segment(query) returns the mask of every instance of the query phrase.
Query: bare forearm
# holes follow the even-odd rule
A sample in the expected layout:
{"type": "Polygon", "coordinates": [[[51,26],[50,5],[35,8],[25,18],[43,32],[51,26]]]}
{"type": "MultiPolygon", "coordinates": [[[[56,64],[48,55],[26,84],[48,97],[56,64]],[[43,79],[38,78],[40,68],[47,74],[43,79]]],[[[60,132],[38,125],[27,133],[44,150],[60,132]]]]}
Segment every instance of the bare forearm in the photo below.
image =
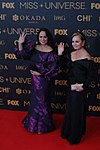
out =
{"type": "Polygon", "coordinates": [[[19,51],[23,50],[23,46],[21,42],[20,44],[18,41],[18,47],[19,51]]]}

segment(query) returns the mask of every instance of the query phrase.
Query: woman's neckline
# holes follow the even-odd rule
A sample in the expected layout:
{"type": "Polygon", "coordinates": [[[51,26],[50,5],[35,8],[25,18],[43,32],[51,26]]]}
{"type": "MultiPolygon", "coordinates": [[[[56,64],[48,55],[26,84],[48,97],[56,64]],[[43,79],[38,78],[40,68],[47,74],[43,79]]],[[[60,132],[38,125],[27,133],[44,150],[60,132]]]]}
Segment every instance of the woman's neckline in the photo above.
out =
{"type": "Polygon", "coordinates": [[[49,50],[45,48],[45,50],[42,50],[37,47],[39,46],[36,46],[35,49],[40,52],[47,53],[54,51],[52,50],[54,49],[49,49],[49,50]]]}
{"type": "Polygon", "coordinates": [[[43,53],[49,53],[53,51],[54,50],[48,51],[42,51],[35,48],[36,50],[37,51],[43,53]]]}

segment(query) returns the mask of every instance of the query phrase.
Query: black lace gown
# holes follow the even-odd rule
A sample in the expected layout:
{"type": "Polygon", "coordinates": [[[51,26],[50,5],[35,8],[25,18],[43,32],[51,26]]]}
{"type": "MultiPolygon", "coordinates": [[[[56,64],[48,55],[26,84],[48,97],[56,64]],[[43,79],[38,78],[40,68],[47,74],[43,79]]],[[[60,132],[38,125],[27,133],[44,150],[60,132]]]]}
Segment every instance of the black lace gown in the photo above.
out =
{"type": "Polygon", "coordinates": [[[67,139],[70,143],[71,144],[75,144],[79,143],[83,135],[85,134],[86,130],[86,112],[87,106],[86,108],[87,94],[87,89],[92,76],[92,64],[93,64],[91,60],[86,59],[82,59],[82,60],[71,61],[68,66],[69,66],[69,77],[68,82],[69,80],[68,89],[67,102],[66,106],[66,110],[63,123],[62,126],[61,133],[61,137],[67,139]],[[71,91],[71,84],[75,84],[76,83],[83,83],[83,87],[85,89],[81,92],[73,91],[71,91]]]}

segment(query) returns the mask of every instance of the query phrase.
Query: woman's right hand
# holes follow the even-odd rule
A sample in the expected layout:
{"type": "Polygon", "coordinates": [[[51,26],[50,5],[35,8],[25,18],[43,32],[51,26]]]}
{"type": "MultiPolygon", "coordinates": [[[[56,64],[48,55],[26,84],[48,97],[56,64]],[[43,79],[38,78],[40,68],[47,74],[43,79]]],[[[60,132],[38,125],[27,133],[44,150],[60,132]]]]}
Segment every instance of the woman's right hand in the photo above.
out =
{"type": "Polygon", "coordinates": [[[58,55],[62,55],[62,54],[64,51],[64,44],[65,43],[61,42],[60,43],[58,46],[58,55]]]}
{"type": "Polygon", "coordinates": [[[19,37],[18,42],[18,44],[22,44],[26,41],[25,40],[27,34],[23,32],[19,37]]]}

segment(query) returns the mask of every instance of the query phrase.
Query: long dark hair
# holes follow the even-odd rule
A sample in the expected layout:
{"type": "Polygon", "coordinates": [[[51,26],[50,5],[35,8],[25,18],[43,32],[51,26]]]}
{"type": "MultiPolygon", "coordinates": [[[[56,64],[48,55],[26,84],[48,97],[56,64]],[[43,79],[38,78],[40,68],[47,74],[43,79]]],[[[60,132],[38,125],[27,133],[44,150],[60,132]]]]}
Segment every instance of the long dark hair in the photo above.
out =
{"type": "Polygon", "coordinates": [[[46,28],[41,28],[38,33],[37,38],[37,44],[40,44],[39,39],[39,35],[41,31],[44,31],[45,32],[47,37],[48,37],[48,41],[47,44],[53,48],[54,46],[53,36],[52,35],[50,31],[46,28]]]}

